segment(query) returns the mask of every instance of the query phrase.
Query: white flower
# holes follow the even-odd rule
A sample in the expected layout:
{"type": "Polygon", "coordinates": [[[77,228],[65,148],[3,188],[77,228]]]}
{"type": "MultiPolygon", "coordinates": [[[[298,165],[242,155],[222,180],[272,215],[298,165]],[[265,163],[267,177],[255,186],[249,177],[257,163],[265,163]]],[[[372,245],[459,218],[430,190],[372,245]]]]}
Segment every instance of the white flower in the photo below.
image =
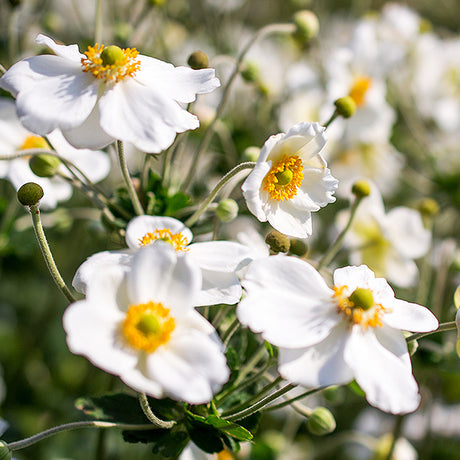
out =
{"type": "MultiPolygon", "coordinates": [[[[363,263],[367,265],[379,276],[383,276],[396,285],[402,287],[409,287],[415,284],[418,278],[418,269],[414,260],[423,256],[429,249],[431,242],[431,234],[429,230],[425,229],[419,211],[401,206],[397,207],[386,213],[381,195],[373,183],[371,189],[371,194],[360,203],[351,226],[344,239],[344,244],[350,249],[350,260],[352,264],[357,265],[363,263]]],[[[348,220],[349,211],[343,211],[337,215],[338,226],[343,228],[348,220]]]]}
{"type": "MultiPolygon", "coordinates": [[[[9,160],[0,160],[0,177],[8,179],[17,190],[25,183],[30,182],[38,183],[44,189],[44,195],[40,202],[41,207],[45,209],[55,208],[58,202],[69,199],[72,194],[72,186],[60,177],[44,178],[36,176],[30,169],[27,157],[20,157],[9,160]]],[[[14,101],[4,98],[0,98],[0,155],[14,155],[22,150],[34,148],[45,148],[50,149],[48,142],[43,138],[33,134],[22,126],[16,115],[16,109],[14,101]]],[[[59,130],[55,130],[47,136],[52,146],[60,156],[70,161],[82,171],[92,182],[97,182],[103,179],[108,175],[110,168],[110,158],[103,152],[84,149],[76,149],[68,144],[59,130]]],[[[61,165],[59,171],[69,176],[68,170],[61,165]]]]}
{"type": "Polygon", "coordinates": [[[17,99],[18,116],[26,128],[35,133],[45,135],[57,128],[61,129],[67,140],[75,147],[100,148],[111,143],[116,139],[130,142],[143,151],[155,154],[170,146],[177,132],[198,128],[199,123],[197,118],[182,108],[180,104],[194,101],[197,94],[210,92],[220,85],[212,69],[193,70],[185,67],[177,67],[159,60],[139,54],[134,48],[122,49],[112,46],[105,48],[101,45],[89,46],[84,55],[79,52],[77,45],[63,46],[43,35],[38,35],[35,42],[49,47],[56,55],[42,55],[25,59],[12,66],[0,80],[0,87],[12,93],[17,99]]]}
{"type": "Polygon", "coordinates": [[[239,320],[256,332],[262,333],[263,338],[280,348],[279,372],[281,376],[291,382],[309,387],[317,387],[346,384],[355,379],[364,391],[369,403],[387,412],[403,413],[415,410],[419,403],[418,386],[412,375],[410,359],[402,330],[419,331],[432,331],[439,323],[429,310],[419,305],[396,299],[393,291],[384,279],[375,277],[373,272],[366,266],[341,268],[334,272],[334,288],[330,289],[317,271],[305,261],[288,256],[273,256],[252,262],[243,283],[247,295],[238,306],[237,313],[239,320]]]}
{"type": "Polygon", "coordinates": [[[235,304],[240,300],[242,293],[241,285],[235,272],[251,259],[251,249],[237,242],[218,241],[191,243],[193,236],[191,231],[180,221],[171,217],[153,216],[138,216],[130,221],[126,230],[126,240],[129,250],[113,251],[108,251],[96,254],[92,256],[80,266],[74,278],[73,285],[79,292],[86,292],[86,287],[94,272],[109,264],[129,265],[132,254],[159,240],[166,241],[172,245],[179,255],[187,256],[201,270],[202,278],[202,288],[193,305],[235,304]]]}
{"type": "Polygon", "coordinates": [[[72,352],[86,356],[92,363],[108,372],[119,376],[129,386],[136,390],[158,398],[166,396],[193,404],[207,403],[227,380],[229,374],[221,344],[216,337],[214,329],[192,306],[200,289],[201,277],[198,269],[185,257],[179,257],[169,244],[159,243],[145,249],[134,256],[131,266],[113,265],[94,273],[87,286],[86,299],[70,305],[64,313],[63,321],[69,347],[72,352]]]}
{"type": "Polygon", "coordinates": [[[335,201],[333,194],[337,187],[337,181],[330,173],[325,161],[319,152],[326,143],[325,129],[317,123],[299,123],[291,128],[286,134],[282,133],[270,137],[264,144],[255,167],[241,187],[249,210],[262,222],[267,221],[277,230],[287,235],[302,238],[308,237],[312,232],[311,213],[330,203],[335,201]]]}

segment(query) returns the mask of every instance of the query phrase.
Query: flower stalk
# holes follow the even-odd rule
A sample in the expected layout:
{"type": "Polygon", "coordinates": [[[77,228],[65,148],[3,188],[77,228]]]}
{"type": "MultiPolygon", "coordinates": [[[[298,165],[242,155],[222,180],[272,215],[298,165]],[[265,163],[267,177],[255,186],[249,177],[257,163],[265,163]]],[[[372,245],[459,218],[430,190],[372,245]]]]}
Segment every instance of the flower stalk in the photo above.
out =
{"type": "Polygon", "coordinates": [[[169,429],[173,427],[176,423],[175,421],[164,421],[158,418],[153,412],[149,404],[147,397],[145,393],[138,393],[138,397],[141,408],[145,415],[153,425],[157,428],[165,429],[169,429]]]}

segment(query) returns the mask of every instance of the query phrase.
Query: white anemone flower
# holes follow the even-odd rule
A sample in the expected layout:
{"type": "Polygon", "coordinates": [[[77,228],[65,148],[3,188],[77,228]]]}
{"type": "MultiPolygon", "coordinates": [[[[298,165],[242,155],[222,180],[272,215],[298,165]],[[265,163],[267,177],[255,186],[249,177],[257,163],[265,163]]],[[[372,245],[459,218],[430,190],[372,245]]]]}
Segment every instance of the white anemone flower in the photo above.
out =
{"type": "Polygon", "coordinates": [[[86,356],[93,364],[108,372],[119,376],[129,387],[157,398],[168,397],[193,404],[207,403],[227,380],[229,373],[222,346],[212,325],[193,308],[194,300],[200,291],[201,277],[199,270],[185,257],[179,257],[169,244],[159,243],[137,253],[133,258],[131,266],[113,265],[95,273],[87,286],[86,299],[70,305],[64,313],[63,320],[69,348],[73,353],[86,356]]]}
{"type": "Polygon", "coordinates": [[[92,256],[80,266],[74,278],[73,285],[80,292],[86,292],[86,287],[94,272],[109,264],[130,265],[131,255],[160,240],[170,243],[179,255],[187,256],[201,270],[202,278],[202,287],[200,293],[195,299],[195,306],[221,304],[235,304],[240,300],[242,293],[241,285],[236,272],[252,259],[252,249],[236,242],[222,241],[215,241],[191,243],[193,236],[192,232],[180,221],[171,217],[157,216],[139,216],[132,219],[129,223],[126,230],[126,241],[129,249],[118,251],[105,251],[92,256]]]}
{"type": "MultiPolygon", "coordinates": [[[[411,287],[418,281],[418,268],[414,260],[423,256],[428,252],[431,242],[431,232],[424,227],[420,213],[414,209],[401,206],[394,208],[386,213],[381,195],[375,185],[371,183],[371,194],[361,201],[351,226],[345,236],[344,245],[350,250],[350,262],[355,265],[366,264],[379,276],[383,276],[397,286],[404,287],[411,287]]],[[[350,211],[342,211],[337,216],[338,227],[343,228],[348,220],[350,211]]]]}
{"type": "Polygon", "coordinates": [[[242,283],[248,294],[238,306],[237,313],[239,320],[271,343],[279,347],[279,374],[290,382],[312,388],[346,384],[355,379],[365,393],[370,404],[386,412],[403,413],[414,411],[418,406],[420,399],[417,384],[412,374],[411,364],[406,342],[402,331],[426,332],[436,329],[438,321],[430,311],[422,306],[395,298],[393,291],[384,278],[377,278],[367,266],[352,266],[334,270],[334,289],[329,288],[319,273],[308,263],[297,258],[286,256],[274,256],[252,262],[242,283]]]}
{"type": "Polygon", "coordinates": [[[17,99],[18,116],[25,127],[36,134],[45,135],[57,128],[61,129],[67,140],[77,148],[101,148],[117,140],[130,142],[140,150],[150,153],[158,153],[171,145],[177,133],[197,128],[199,124],[197,117],[186,111],[180,104],[194,101],[197,94],[211,92],[221,84],[211,69],[192,70],[186,67],[175,67],[171,64],[149,57],[141,55],[133,48],[122,49],[113,45],[106,47],[102,45],[89,46],[84,54],[80,53],[77,45],[66,46],[57,44],[50,38],[40,34],[36,39],[37,44],[48,46],[56,55],[41,55],[25,59],[12,66],[0,80],[0,87],[12,93],[17,99]]]}
{"type": "MultiPolygon", "coordinates": [[[[0,97],[0,155],[12,156],[26,149],[44,148],[49,150],[52,146],[60,156],[70,161],[77,167],[93,182],[99,182],[107,176],[110,170],[110,159],[107,154],[101,151],[94,151],[86,149],[76,149],[67,142],[59,130],[55,130],[48,135],[46,139],[36,135],[24,128],[17,117],[15,104],[13,100],[0,97]]],[[[29,167],[29,157],[24,157],[0,160],[0,177],[9,180],[17,190],[26,182],[36,182],[44,189],[44,195],[40,202],[41,208],[46,209],[52,209],[56,207],[58,202],[69,199],[72,194],[72,186],[62,178],[56,176],[48,178],[36,176],[29,167]]],[[[64,166],[60,164],[59,172],[67,175],[71,175],[64,166]]]]}
{"type": "Polygon", "coordinates": [[[287,235],[300,238],[306,238],[312,234],[311,212],[317,211],[322,207],[335,201],[333,194],[337,188],[338,182],[331,174],[323,157],[319,153],[326,143],[325,128],[316,123],[300,123],[295,125],[286,133],[281,133],[270,137],[264,144],[255,167],[241,187],[249,210],[262,222],[268,221],[275,229],[287,235]]]}

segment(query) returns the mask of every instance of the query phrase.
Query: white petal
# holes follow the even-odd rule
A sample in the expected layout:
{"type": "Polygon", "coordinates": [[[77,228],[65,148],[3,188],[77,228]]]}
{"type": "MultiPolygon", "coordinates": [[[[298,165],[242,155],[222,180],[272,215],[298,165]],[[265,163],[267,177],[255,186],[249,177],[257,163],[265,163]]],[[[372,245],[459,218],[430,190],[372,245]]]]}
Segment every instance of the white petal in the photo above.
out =
{"type": "Polygon", "coordinates": [[[299,238],[307,238],[312,234],[311,212],[300,210],[288,201],[284,202],[278,202],[275,200],[270,200],[264,207],[264,211],[267,217],[268,222],[277,230],[286,235],[299,238]]]}
{"type": "Polygon", "coordinates": [[[147,364],[149,377],[160,384],[168,395],[174,399],[185,401],[192,404],[202,404],[210,401],[217,390],[228,380],[229,372],[221,346],[208,336],[196,331],[191,331],[171,340],[168,345],[157,350],[148,357],[147,364]]]}
{"type": "Polygon", "coordinates": [[[250,257],[250,249],[242,244],[236,242],[220,241],[208,241],[210,242],[193,243],[188,248],[188,253],[201,269],[225,272],[234,272],[242,262],[250,257]]]}
{"type": "Polygon", "coordinates": [[[182,108],[178,103],[151,86],[144,86],[133,80],[120,82],[105,92],[99,101],[100,113],[100,122],[104,131],[115,138],[133,143],[140,150],[150,153],[158,153],[171,145],[177,133],[198,127],[199,123],[197,118],[182,108]]]}
{"type": "Polygon", "coordinates": [[[194,265],[186,255],[178,257],[175,251],[169,243],[160,241],[148,246],[137,252],[132,261],[132,269],[129,275],[131,298],[134,303],[139,304],[151,301],[163,303],[165,307],[170,308],[173,316],[183,314],[192,308],[196,304],[195,300],[201,287],[201,274],[199,268],[194,265]]]}
{"type": "Polygon", "coordinates": [[[258,162],[253,170],[246,179],[242,186],[242,191],[248,208],[251,213],[256,216],[259,221],[263,222],[267,220],[263,207],[262,201],[260,195],[263,180],[270,169],[270,163],[260,163],[258,162]]]}
{"type": "Polygon", "coordinates": [[[438,327],[439,323],[435,316],[426,308],[417,304],[398,299],[394,299],[390,305],[384,305],[385,307],[389,307],[391,309],[390,313],[386,313],[383,318],[383,321],[391,327],[403,330],[417,332],[426,332],[434,330],[438,327]]]}
{"type": "Polygon", "coordinates": [[[184,236],[187,241],[187,244],[191,242],[193,236],[190,230],[180,221],[171,217],[157,216],[149,216],[145,215],[143,216],[138,216],[132,219],[128,224],[126,231],[126,242],[129,247],[133,249],[139,249],[140,247],[139,240],[143,238],[143,236],[150,232],[151,233],[158,229],[169,229],[173,234],[180,233],[184,236]]]}
{"type": "Polygon", "coordinates": [[[105,132],[100,125],[99,119],[100,117],[98,104],[96,104],[89,115],[83,123],[76,127],[71,129],[62,130],[64,136],[68,142],[76,148],[100,149],[114,142],[115,138],[105,132]]]}
{"type": "Polygon", "coordinates": [[[98,84],[92,76],[83,72],[79,66],[71,61],[57,56],[43,55],[26,59],[12,66],[0,81],[0,86],[8,90],[12,88],[17,95],[17,112],[19,118],[26,128],[35,133],[43,135],[47,134],[56,128],[69,129],[80,125],[88,116],[96,103],[97,97],[98,84]]]}
{"type": "Polygon", "coordinates": [[[349,383],[353,378],[353,374],[350,368],[344,360],[344,351],[349,336],[345,321],[334,329],[329,336],[319,343],[311,347],[292,350],[283,348],[279,350],[280,354],[279,359],[279,371],[281,376],[290,382],[302,385],[311,388],[323,386],[338,385],[349,383]]]}
{"type": "Polygon", "coordinates": [[[308,194],[310,198],[317,206],[322,207],[326,206],[327,204],[335,202],[335,198],[333,195],[338,186],[338,180],[332,176],[328,168],[319,169],[307,167],[303,169],[304,177],[301,185],[301,189],[308,194]]]}
{"type": "Polygon", "coordinates": [[[333,279],[334,277],[334,285],[338,287],[344,286],[348,286],[351,292],[360,287],[367,287],[375,280],[375,276],[372,270],[371,270],[365,265],[360,265],[359,267],[353,266],[349,266],[337,269],[334,272],[333,279]]]}
{"type": "Polygon", "coordinates": [[[396,414],[412,412],[418,407],[420,400],[417,384],[405,362],[383,346],[377,339],[373,331],[363,330],[355,326],[345,349],[345,359],[349,366],[353,369],[356,380],[366,394],[367,401],[372,405],[384,411],[396,414]]]}
{"type": "Polygon", "coordinates": [[[241,299],[242,293],[242,289],[238,277],[232,272],[226,272],[205,270],[201,270],[202,278],[202,287],[197,299],[194,304],[195,306],[206,305],[226,304],[230,305],[235,304],[241,299]]]}
{"type": "Polygon", "coordinates": [[[81,58],[85,58],[85,55],[79,52],[78,45],[75,44],[66,46],[58,44],[50,38],[42,34],[40,34],[36,37],[35,41],[37,44],[44,45],[50,48],[57,56],[68,59],[77,63],[81,66],[81,58]]]}

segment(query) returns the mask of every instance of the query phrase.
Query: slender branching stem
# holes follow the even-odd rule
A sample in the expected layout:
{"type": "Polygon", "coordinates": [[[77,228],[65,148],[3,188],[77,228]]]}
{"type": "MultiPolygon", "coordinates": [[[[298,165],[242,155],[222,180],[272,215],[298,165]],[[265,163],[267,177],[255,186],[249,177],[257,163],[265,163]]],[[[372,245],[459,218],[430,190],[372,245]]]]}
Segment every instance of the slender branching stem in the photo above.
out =
{"type": "Polygon", "coordinates": [[[153,412],[149,404],[147,397],[145,393],[138,393],[138,397],[141,408],[145,415],[149,420],[156,428],[169,429],[173,427],[177,423],[174,421],[164,421],[158,418],[153,412]]]}

